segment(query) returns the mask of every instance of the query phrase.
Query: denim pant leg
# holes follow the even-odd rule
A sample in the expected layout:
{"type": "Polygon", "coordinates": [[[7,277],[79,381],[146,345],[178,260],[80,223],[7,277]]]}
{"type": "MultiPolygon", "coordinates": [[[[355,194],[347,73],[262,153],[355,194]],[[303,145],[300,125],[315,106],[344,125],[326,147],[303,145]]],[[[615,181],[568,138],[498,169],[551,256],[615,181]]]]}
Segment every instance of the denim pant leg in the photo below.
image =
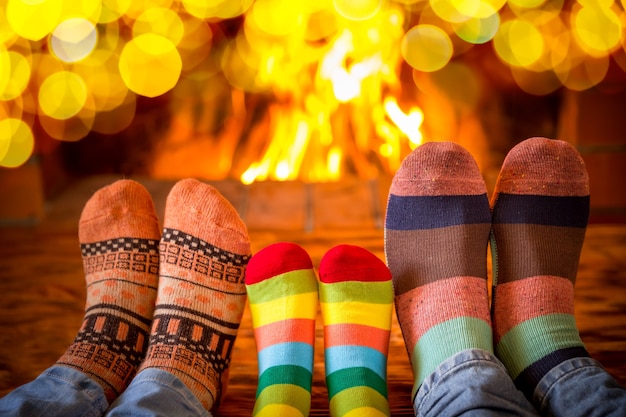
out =
{"type": "Polygon", "coordinates": [[[159,369],[149,368],[137,374],[129,386],[113,403],[106,414],[109,417],[120,417],[124,416],[133,417],[212,417],[210,413],[206,411],[200,402],[184,383],[171,373],[159,369]]]}
{"type": "Polygon", "coordinates": [[[511,378],[502,364],[494,355],[486,351],[478,349],[471,349],[463,351],[448,359],[438,366],[434,372],[427,377],[419,389],[414,400],[415,415],[419,417],[434,416],[440,417],[457,416],[467,417],[472,416],[514,416],[519,417],[539,415],[531,404],[515,386],[511,378]]]}
{"type": "Polygon", "coordinates": [[[620,385],[598,362],[591,358],[576,358],[564,362],[553,369],[545,375],[539,383],[534,393],[533,401],[543,416],[591,417],[595,416],[610,417],[626,417],[626,388],[620,385]]]}
{"type": "Polygon", "coordinates": [[[40,417],[101,417],[109,406],[101,386],[95,382],[82,372],[72,368],[55,365],[43,372],[34,380],[16,389],[0,399],[0,416],[5,417],[40,417]]]}

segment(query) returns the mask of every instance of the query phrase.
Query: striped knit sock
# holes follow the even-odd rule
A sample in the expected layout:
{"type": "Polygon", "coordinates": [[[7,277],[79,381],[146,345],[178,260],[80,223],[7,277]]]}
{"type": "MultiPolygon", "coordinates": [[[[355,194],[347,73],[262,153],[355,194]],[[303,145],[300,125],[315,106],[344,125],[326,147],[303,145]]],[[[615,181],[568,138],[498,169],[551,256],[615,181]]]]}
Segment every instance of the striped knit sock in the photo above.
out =
{"type": "Polygon", "coordinates": [[[195,395],[207,410],[217,407],[226,387],[231,355],[245,305],[246,297],[244,274],[250,255],[250,244],[246,227],[228,201],[214,187],[193,179],[186,179],[175,184],[167,198],[165,210],[163,234],[160,243],[160,278],[155,311],[147,356],[140,369],[155,368],[167,371],[179,378],[195,395]]]}
{"type": "Polygon", "coordinates": [[[330,415],[334,417],[354,416],[365,417],[378,417],[391,415],[387,398],[387,361],[393,304],[393,291],[390,272],[384,263],[367,250],[356,246],[342,245],[329,250],[321,260],[319,289],[322,315],[324,322],[324,337],[326,379],[330,404],[330,415]]]}
{"type": "Polygon", "coordinates": [[[573,315],[574,283],[589,213],[589,191],[587,174],[582,160],[575,149],[565,142],[533,137],[519,144],[507,155],[497,182],[493,200],[493,232],[492,247],[494,263],[494,294],[493,311],[496,354],[505,365],[518,387],[530,399],[540,379],[555,366],[571,358],[588,356],[578,333],[573,315]]]}
{"type": "Polygon", "coordinates": [[[112,402],[128,386],[145,354],[157,290],[159,261],[158,252],[159,226],[151,197],[142,185],[130,180],[120,180],[96,192],[85,205],[79,221],[79,235],[87,286],[86,314],[81,328],[74,342],[58,361],[57,365],[72,367],[81,371],[101,385],[108,401],[112,402]]]}
{"type": "Polygon", "coordinates": [[[290,243],[276,243],[265,248],[252,256],[246,276],[246,287],[248,294],[258,354],[258,365],[259,379],[253,416],[307,417],[310,411],[314,344],[318,294],[317,282],[310,257],[301,246],[290,243]]]}
{"type": "Polygon", "coordinates": [[[430,142],[420,146],[403,161],[392,182],[387,209],[385,231],[385,250],[394,285],[396,310],[414,373],[414,395],[424,380],[443,361],[461,351],[474,348],[493,351],[488,299],[486,253],[491,221],[486,187],[475,161],[469,153],[458,145],[446,142],[430,142]]]}

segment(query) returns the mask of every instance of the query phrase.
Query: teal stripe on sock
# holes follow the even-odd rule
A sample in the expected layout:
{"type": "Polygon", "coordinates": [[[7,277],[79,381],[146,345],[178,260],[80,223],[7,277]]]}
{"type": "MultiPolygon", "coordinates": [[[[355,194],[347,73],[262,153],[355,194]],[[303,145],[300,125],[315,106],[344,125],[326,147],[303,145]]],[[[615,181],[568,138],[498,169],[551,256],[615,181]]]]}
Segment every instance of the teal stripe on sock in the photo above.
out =
{"type": "Polygon", "coordinates": [[[432,327],[419,339],[413,349],[411,360],[415,379],[414,394],[427,376],[433,372],[439,364],[461,351],[469,349],[481,349],[493,353],[492,332],[490,324],[478,318],[464,316],[442,322],[432,327]]]}
{"type": "Polygon", "coordinates": [[[257,391],[257,395],[263,391],[268,386],[279,384],[289,384],[298,386],[310,392],[312,383],[312,373],[306,369],[295,365],[282,365],[269,368],[259,376],[257,391]]]}
{"type": "Polygon", "coordinates": [[[553,352],[562,349],[584,346],[577,329],[574,316],[570,314],[549,314],[524,321],[507,332],[500,340],[496,348],[496,354],[504,364],[514,380],[524,369],[553,352]]]}
{"type": "Polygon", "coordinates": [[[288,342],[271,345],[258,352],[258,364],[259,374],[262,374],[267,369],[274,366],[285,365],[293,365],[301,367],[312,373],[313,367],[313,355],[314,347],[308,343],[300,342],[288,342]]]}
{"type": "Polygon", "coordinates": [[[325,359],[326,373],[330,374],[345,368],[360,367],[368,368],[384,379],[386,378],[387,362],[387,357],[375,349],[363,346],[346,345],[325,348],[325,359]]]}
{"type": "Polygon", "coordinates": [[[331,399],[338,393],[346,389],[358,386],[366,386],[372,388],[383,396],[387,398],[387,388],[386,381],[370,369],[362,367],[355,367],[353,368],[346,368],[327,375],[326,378],[329,398],[331,399]]]}

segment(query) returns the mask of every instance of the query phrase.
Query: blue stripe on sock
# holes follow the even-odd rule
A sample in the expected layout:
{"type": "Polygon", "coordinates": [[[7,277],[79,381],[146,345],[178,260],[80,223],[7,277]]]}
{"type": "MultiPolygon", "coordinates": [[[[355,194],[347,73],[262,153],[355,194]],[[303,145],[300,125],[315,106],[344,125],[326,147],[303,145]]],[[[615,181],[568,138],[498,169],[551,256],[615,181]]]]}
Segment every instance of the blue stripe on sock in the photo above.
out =
{"type": "Polygon", "coordinates": [[[543,377],[556,366],[570,359],[577,358],[581,358],[590,357],[587,351],[584,347],[578,346],[568,348],[560,349],[542,358],[529,366],[516,377],[514,381],[516,386],[521,390],[530,401],[532,401],[535,389],[543,377]]]}
{"type": "Polygon", "coordinates": [[[493,223],[524,224],[532,224],[553,226],[576,227],[583,228],[587,226],[589,214],[589,196],[552,196],[530,195],[519,195],[499,193],[493,215],[493,223]]]}
{"type": "Polygon", "coordinates": [[[479,195],[455,195],[433,196],[397,196],[390,193],[387,210],[386,223],[386,228],[392,230],[407,230],[430,229],[465,224],[492,223],[487,193],[479,195]]]}
{"type": "Polygon", "coordinates": [[[326,374],[330,374],[342,369],[349,368],[354,368],[361,367],[370,369],[384,379],[386,378],[387,360],[386,356],[375,349],[363,346],[346,345],[330,347],[325,349],[325,358],[326,374]]]}
{"type": "Polygon", "coordinates": [[[309,344],[301,342],[289,342],[285,343],[281,343],[269,346],[258,353],[258,360],[259,374],[261,374],[268,368],[281,365],[294,365],[299,366],[311,372],[313,371],[313,346],[309,344]]]}

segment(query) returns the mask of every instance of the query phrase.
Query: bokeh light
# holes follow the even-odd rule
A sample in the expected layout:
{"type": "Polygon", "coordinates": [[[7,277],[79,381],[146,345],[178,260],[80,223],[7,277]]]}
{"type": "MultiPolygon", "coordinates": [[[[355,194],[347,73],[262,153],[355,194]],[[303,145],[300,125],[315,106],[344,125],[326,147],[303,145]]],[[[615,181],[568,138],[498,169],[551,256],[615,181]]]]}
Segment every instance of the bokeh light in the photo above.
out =
{"type": "Polygon", "coordinates": [[[40,87],[38,101],[42,112],[53,119],[64,120],[76,115],[83,107],[87,100],[88,91],[85,82],[80,76],[75,73],[67,71],[61,71],[50,75],[43,82],[40,87]]]}
{"type": "Polygon", "coordinates": [[[412,28],[405,34],[402,40],[401,47],[402,55],[408,64],[415,69],[422,71],[429,72],[435,71],[441,69],[448,63],[452,56],[453,50],[452,42],[446,33],[441,29],[432,25],[420,25],[412,28]]]}
{"type": "Polygon", "coordinates": [[[93,50],[97,41],[97,34],[94,24],[87,20],[82,18],[72,18],[62,21],[54,30],[50,38],[50,47],[55,56],[62,61],[69,63],[80,61],[89,55],[93,50]]]}
{"type": "MultiPolygon", "coordinates": [[[[294,178],[289,170],[297,166],[310,171],[309,180],[328,180],[339,176],[347,141],[335,130],[338,123],[352,126],[355,152],[377,152],[382,159],[378,165],[391,169],[400,163],[402,150],[415,146],[422,134],[415,131],[419,113],[427,124],[435,118],[417,104],[424,95],[444,96],[456,108],[473,108],[486,90],[480,78],[482,65],[505,65],[501,77],[527,94],[546,95],[565,89],[581,92],[604,83],[614,62],[616,70],[626,71],[625,0],[322,0],[311,2],[280,0],[7,0],[0,2],[0,151],[0,161],[11,155],[5,167],[22,163],[33,153],[33,132],[60,140],[77,141],[92,133],[117,134],[130,126],[138,113],[140,97],[154,98],[165,95],[173,110],[180,104],[193,111],[193,118],[217,120],[229,112],[241,117],[254,94],[267,100],[263,123],[270,138],[285,142],[269,149],[245,178],[294,178]],[[219,107],[225,99],[233,101],[207,118],[208,108],[219,107]],[[302,157],[307,149],[321,157],[302,157]]],[[[361,168],[370,176],[378,169],[361,168]]]]}
{"type": "Polygon", "coordinates": [[[10,168],[18,167],[26,162],[32,154],[34,147],[34,137],[30,126],[21,119],[11,118],[0,119],[0,166],[10,168]]]}
{"type": "Polygon", "coordinates": [[[182,67],[182,62],[179,54],[173,42],[167,38],[153,33],[145,33],[134,38],[125,44],[119,59],[119,69],[121,76],[128,88],[138,94],[148,97],[160,96],[173,88],[179,79],[182,67]]]}

